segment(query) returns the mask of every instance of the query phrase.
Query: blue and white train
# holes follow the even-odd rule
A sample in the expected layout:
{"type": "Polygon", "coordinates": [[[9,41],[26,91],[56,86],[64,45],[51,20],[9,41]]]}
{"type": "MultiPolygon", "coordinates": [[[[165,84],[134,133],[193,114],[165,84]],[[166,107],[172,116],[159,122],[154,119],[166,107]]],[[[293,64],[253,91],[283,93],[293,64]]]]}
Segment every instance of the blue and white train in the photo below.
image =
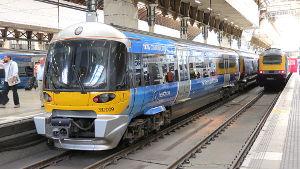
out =
{"type": "MultiPolygon", "coordinates": [[[[13,61],[17,62],[18,65],[19,75],[21,82],[22,83],[18,84],[18,88],[24,88],[26,84],[33,75],[34,71],[34,66],[36,62],[38,62],[40,57],[44,57],[47,55],[45,54],[28,54],[17,52],[16,53],[0,52],[0,60],[4,59],[5,56],[10,56],[13,61]]],[[[4,69],[0,69],[0,90],[2,90],[4,86],[5,74],[4,69]]]]}
{"type": "Polygon", "coordinates": [[[258,65],[258,59],[257,55],[193,42],[140,31],[118,28],[95,22],[85,22],[68,27],[57,34],[52,40],[46,61],[44,84],[44,100],[46,113],[34,118],[38,134],[44,135],[51,140],[57,148],[84,150],[103,150],[115,148],[120,141],[132,142],[146,136],[151,132],[159,129],[163,126],[169,124],[171,120],[231,94],[256,81],[258,65]]]}

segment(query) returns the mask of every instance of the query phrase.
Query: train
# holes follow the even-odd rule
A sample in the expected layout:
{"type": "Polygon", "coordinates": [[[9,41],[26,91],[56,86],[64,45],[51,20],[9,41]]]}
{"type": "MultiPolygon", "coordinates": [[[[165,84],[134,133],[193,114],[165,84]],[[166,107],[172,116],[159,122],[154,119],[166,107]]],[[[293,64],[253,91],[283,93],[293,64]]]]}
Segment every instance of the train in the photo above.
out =
{"type": "Polygon", "coordinates": [[[258,77],[259,85],[267,88],[269,87],[280,86],[282,87],[287,83],[288,79],[290,73],[289,58],[288,54],[287,54],[280,49],[276,48],[269,48],[260,54],[259,65],[259,73],[258,77]]]}
{"type": "Polygon", "coordinates": [[[296,58],[288,58],[288,60],[289,64],[288,62],[290,72],[293,73],[297,73],[298,71],[298,59],[296,58]]]}
{"type": "Polygon", "coordinates": [[[235,92],[242,90],[248,85],[257,83],[258,65],[258,55],[251,53],[219,47],[132,29],[95,22],[84,22],[65,28],[55,35],[51,42],[45,64],[45,70],[43,84],[43,94],[46,113],[33,117],[37,133],[48,138],[48,141],[58,148],[78,150],[102,150],[113,149],[121,142],[129,144],[146,137],[152,132],[158,131],[164,126],[169,125],[172,120],[217,100],[226,98],[235,92]]]}
{"type": "MultiPolygon", "coordinates": [[[[4,59],[5,56],[11,56],[12,60],[18,63],[19,76],[21,81],[18,85],[18,88],[24,88],[26,84],[29,80],[34,74],[34,64],[38,62],[40,57],[46,57],[46,54],[36,54],[30,53],[27,54],[23,52],[13,52],[15,53],[9,52],[1,52],[0,50],[0,60],[4,59]]],[[[0,69],[0,89],[1,91],[4,87],[5,74],[4,69],[0,69]]]]}

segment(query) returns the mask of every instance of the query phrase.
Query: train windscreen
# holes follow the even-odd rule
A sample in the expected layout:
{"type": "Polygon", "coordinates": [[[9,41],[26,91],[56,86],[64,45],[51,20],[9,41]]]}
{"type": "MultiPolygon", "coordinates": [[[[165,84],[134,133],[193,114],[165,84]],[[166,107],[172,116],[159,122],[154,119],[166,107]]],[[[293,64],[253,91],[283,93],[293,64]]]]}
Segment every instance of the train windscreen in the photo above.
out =
{"type": "Polygon", "coordinates": [[[263,64],[268,65],[280,65],[282,62],[282,56],[280,55],[267,55],[263,57],[263,64]]]}
{"type": "Polygon", "coordinates": [[[121,90],[125,88],[125,75],[126,55],[127,51],[126,46],[122,43],[114,41],[102,40],[67,40],[55,42],[50,46],[46,63],[45,78],[45,89],[90,90],[88,89],[107,90],[121,90]]]}

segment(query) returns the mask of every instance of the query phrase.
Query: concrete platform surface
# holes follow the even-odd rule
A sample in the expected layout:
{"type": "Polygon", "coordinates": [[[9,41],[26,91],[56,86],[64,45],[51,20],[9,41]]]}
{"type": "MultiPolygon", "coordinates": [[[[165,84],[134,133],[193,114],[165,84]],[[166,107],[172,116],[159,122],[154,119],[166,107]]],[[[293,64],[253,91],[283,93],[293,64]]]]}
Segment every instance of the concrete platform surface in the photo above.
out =
{"type": "Polygon", "coordinates": [[[283,91],[280,96],[278,100],[260,133],[240,168],[243,169],[298,169],[300,168],[300,136],[299,132],[300,128],[300,109],[299,105],[300,97],[300,77],[298,74],[294,73],[291,77],[288,83],[283,91]]]}
{"type": "Polygon", "coordinates": [[[45,111],[44,108],[41,108],[41,103],[40,103],[38,90],[32,89],[34,90],[28,91],[23,90],[25,89],[18,89],[18,93],[20,101],[20,108],[14,108],[13,97],[12,91],[10,91],[8,96],[10,100],[9,101],[7,105],[6,103],[6,108],[0,108],[0,124],[2,124],[20,120],[34,117],[34,116],[42,113],[45,111]]]}

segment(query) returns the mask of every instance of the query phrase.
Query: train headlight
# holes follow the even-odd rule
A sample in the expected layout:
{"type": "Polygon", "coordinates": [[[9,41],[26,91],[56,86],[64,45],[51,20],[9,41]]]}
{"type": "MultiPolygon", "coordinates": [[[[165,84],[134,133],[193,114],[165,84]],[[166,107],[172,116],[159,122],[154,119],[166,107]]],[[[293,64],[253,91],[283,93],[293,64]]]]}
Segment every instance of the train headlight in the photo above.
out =
{"type": "Polygon", "coordinates": [[[285,70],[281,70],[280,73],[281,75],[285,74],[285,70]]]}
{"type": "Polygon", "coordinates": [[[116,95],[112,93],[105,93],[101,94],[97,96],[94,97],[93,100],[95,103],[104,103],[108,102],[112,100],[116,97],[116,95]]]}
{"type": "Polygon", "coordinates": [[[53,100],[52,98],[48,93],[44,92],[43,94],[44,98],[45,101],[50,102],[53,100]]]}

